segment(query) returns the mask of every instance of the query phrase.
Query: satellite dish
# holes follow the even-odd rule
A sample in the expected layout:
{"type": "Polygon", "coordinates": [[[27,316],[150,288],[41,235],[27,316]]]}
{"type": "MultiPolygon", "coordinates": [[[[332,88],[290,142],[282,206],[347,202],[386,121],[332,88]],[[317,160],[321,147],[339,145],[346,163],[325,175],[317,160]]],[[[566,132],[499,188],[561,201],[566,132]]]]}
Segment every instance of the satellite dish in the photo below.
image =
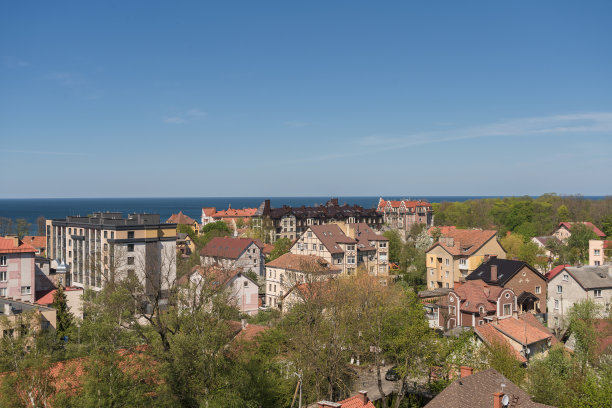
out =
{"type": "Polygon", "coordinates": [[[509,402],[509,398],[508,395],[504,395],[502,398],[502,402],[501,400],[503,407],[508,406],[509,402]]]}

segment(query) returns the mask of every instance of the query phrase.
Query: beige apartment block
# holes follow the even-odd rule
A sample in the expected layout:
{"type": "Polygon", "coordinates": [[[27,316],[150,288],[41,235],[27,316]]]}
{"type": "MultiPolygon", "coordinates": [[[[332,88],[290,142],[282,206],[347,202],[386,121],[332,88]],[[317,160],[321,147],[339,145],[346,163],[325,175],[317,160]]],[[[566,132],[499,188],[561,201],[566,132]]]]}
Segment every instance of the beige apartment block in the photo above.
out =
{"type": "Polygon", "coordinates": [[[598,266],[606,264],[611,263],[612,257],[612,240],[589,240],[589,266],[598,266]]]}
{"type": "Polygon", "coordinates": [[[493,230],[465,230],[455,229],[440,237],[439,241],[431,246],[426,253],[427,283],[429,289],[440,288],[453,288],[456,283],[464,282],[466,277],[482,263],[486,256],[496,256],[500,259],[506,259],[506,252],[497,239],[497,232],[493,230]]]}
{"type": "Polygon", "coordinates": [[[46,220],[47,252],[50,259],[54,260],[61,266],[67,266],[66,282],[61,282],[66,286],[72,285],[78,287],[99,290],[111,279],[120,279],[132,275],[138,277],[143,283],[147,291],[153,290],[153,285],[161,284],[162,290],[166,290],[176,277],[176,224],[162,223],[158,214],[129,214],[127,218],[123,218],[121,213],[110,213],[95,213],[87,217],[69,216],[64,219],[46,220]]]}

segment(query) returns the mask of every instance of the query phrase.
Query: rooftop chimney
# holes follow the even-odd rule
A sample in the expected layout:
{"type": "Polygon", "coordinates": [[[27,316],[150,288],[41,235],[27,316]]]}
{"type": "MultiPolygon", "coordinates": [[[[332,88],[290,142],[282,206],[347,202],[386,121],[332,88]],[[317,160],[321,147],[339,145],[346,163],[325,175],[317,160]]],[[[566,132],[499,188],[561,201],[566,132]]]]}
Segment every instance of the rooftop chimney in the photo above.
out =
{"type": "Polygon", "coordinates": [[[363,405],[366,405],[369,401],[368,395],[366,390],[360,390],[358,393],[359,400],[360,400],[363,405]]]}
{"type": "Polygon", "coordinates": [[[503,392],[495,392],[493,395],[493,407],[496,408],[503,408],[502,401],[504,394],[503,392]]]}
{"type": "Polygon", "coordinates": [[[491,274],[491,281],[496,281],[498,278],[497,269],[497,265],[492,265],[490,266],[491,274]]]}
{"type": "Polygon", "coordinates": [[[463,378],[464,378],[473,374],[473,368],[468,366],[461,366],[460,369],[460,377],[463,378]]]}

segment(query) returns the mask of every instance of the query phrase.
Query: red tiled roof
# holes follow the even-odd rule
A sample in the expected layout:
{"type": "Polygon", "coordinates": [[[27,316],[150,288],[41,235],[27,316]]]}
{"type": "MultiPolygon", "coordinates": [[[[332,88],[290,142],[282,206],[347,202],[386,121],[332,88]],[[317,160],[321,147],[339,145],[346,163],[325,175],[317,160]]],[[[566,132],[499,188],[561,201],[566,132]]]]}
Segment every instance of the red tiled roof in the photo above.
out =
{"type": "Polygon", "coordinates": [[[195,220],[188,216],[184,214],[183,214],[181,210],[178,214],[172,214],[171,217],[165,222],[170,223],[188,225],[193,225],[195,222],[195,220]]]}
{"type": "Polygon", "coordinates": [[[432,235],[434,230],[437,229],[439,229],[441,233],[442,236],[446,235],[450,232],[456,229],[456,226],[432,226],[434,227],[430,227],[427,232],[430,236],[432,235]]]}
{"type": "MultiPolygon", "coordinates": [[[[53,302],[55,292],[57,292],[57,289],[53,289],[37,300],[34,302],[37,304],[45,306],[51,305],[53,302]]],[[[84,288],[73,287],[75,286],[64,287],[64,291],[74,291],[78,290],[82,291],[83,289],[84,288]]]]}
{"type": "Polygon", "coordinates": [[[487,285],[483,280],[469,280],[454,289],[461,300],[461,310],[472,312],[478,312],[480,306],[484,306],[486,311],[496,311],[496,303],[500,293],[505,289],[498,286],[493,286],[487,285]]]}
{"type": "Polygon", "coordinates": [[[203,256],[208,256],[232,259],[238,259],[239,257],[249,245],[254,244],[259,247],[258,243],[256,240],[249,238],[215,237],[202,249],[200,254],[203,256]]]}
{"type": "Polygon", "coordinates": [[[389,203],[392,208],[399,208],[403,203],[406,208],[415,208],[419,206],[430,207],[432,206],[429,202],[420,200],[385,200],[380,198],[378,206],[377,206],[379,210],[385,208],[389,203]]]}
{"type": "Polygon", "coordinates": [[[493,344],[501,345],[507,348],[516,359],[522,362],[526,362],[528,360],[518,352],[515,348],[510,345],[502,333],[495,329],[493,323],[487,323],[481,326],[477,326],[473,329],[481,339],[486,343],[490,345],[493,344]]]}
{"type": "Polygon", "coordinates": [[[511,317],[509,318],[499,319],[497,324],[493,323],[496,329],[517,341],[525,346],[537,342],[553,337],[551,333],[547,332],[543,325],[532,321],[528,322],[523,318],[517,318],[511,317]]]}
{"type": "Polygon", "coordinates": [[[42,248],[42,249],[46,249],[46,237],[44,236],[24,236],[22,240],[22,242],[31,246],[37,249],[42,248]]]}
{"type": "Polygon", "coordinates": [[[474,253],[487,242],[497,236],[497,231],[493,230],[481,230],[473,229],[469,230],[453,229],[442,235],[440,241],[434,244],[428,251],[438,245],[442,246],[444,249],[452,255],[471,255],[474,253]]]}
{"type": "Polygon", "coordinates": [[[270,244],[264,244],[262,250],[262,251],[264,254],[265,255],[269,255],[274,249],[274,245],[270,244]]]}
{"type": "Polygon", "coordinates": [[[247,324],[246,327],[240,330],[236,337],[237,340],[249,341],[253,340],[256,336],[265,331],[270,329],[266,326],[251,324],[247,324]]]}
{"type": "Polygon", "coordinates": [[[571,227],[576,224],[582,223],[583,224],[593,231],[595,234],[601,238],[605,238],[607,236],[602,231],[593,224],[590,222],[560,222],[558,226],[558,228],[562,227],[562,226],[571,231],[571,227]]]}
{"type": "Polygon", "coordinates": [[[197,265],[192,268],[191,272],[180,277],[177,283],[181,285],[187,284],[191,276],[197,273],[210,282],[210,284],[214,286],[219,285],[226,285],[230,280],[242,271],[235,269],[223,268],[216,266],[205,267],[197,265]]]}
{"type": "Polygon", "coordinates": [[[341,408],[376,408],[366,395],[367,402],[364,404],[362,400],[362,396],[358,394],[358,395],[353,396],[346,399],[338,402],[341,406],[341,408]]]}
{"type": "Polygon", "coordinates": [[[546,279],[550,280],[553,278],[566,267],[572,266],[569,264],[562,264],[564,265],[559,265],[554,268],[545,274],[546,279]]]}
{"type": "Polygon", "coordinates": [[[315,268],[322,268],[326,271],[340,271],[340,269],[329,264],[329,262],[322,258],[314,255],[302,255],[290,253],[286,253],[270,262],[266,263],[266,267],[273,267],[287,269],[296,271],[313,270],[318,270],[315,268]]]}
{"type": "Polygon", "coordinates": [[[254,216],[257,210],[256,208],[232,209],[230,206],[227,210],[217,211],[211,216],[214,218],[249,218],[254,216]]]}
{"type": "Polygon", "coordinates": [[[204,207],[203,206],[202,211],[205,214],[203,215],[209,216],[209,217],[214,215],[215,212],[216,214],[216,208],[214,207],[204,207]]]}
{"type": "Polygon", "coordinates": [[[0,237],[0,253],[23,253],[34,252],[38,251],[33,247],[18,240],[18,244],[15,243],[16,239],[14,238],[4,238],[0,237]]]}

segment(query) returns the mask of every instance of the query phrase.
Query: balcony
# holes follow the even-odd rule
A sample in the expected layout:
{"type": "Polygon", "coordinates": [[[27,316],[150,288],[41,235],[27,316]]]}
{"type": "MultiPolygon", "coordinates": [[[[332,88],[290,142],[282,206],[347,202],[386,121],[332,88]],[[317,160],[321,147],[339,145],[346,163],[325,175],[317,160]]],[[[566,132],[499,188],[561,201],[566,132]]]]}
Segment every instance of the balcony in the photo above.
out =
{"type": "Polygon", "coordinates": [[[460,262],[459,265],[459,269],[462,270],[468,270],[468,267],[467,262],[463,263],[460,262]]]}

